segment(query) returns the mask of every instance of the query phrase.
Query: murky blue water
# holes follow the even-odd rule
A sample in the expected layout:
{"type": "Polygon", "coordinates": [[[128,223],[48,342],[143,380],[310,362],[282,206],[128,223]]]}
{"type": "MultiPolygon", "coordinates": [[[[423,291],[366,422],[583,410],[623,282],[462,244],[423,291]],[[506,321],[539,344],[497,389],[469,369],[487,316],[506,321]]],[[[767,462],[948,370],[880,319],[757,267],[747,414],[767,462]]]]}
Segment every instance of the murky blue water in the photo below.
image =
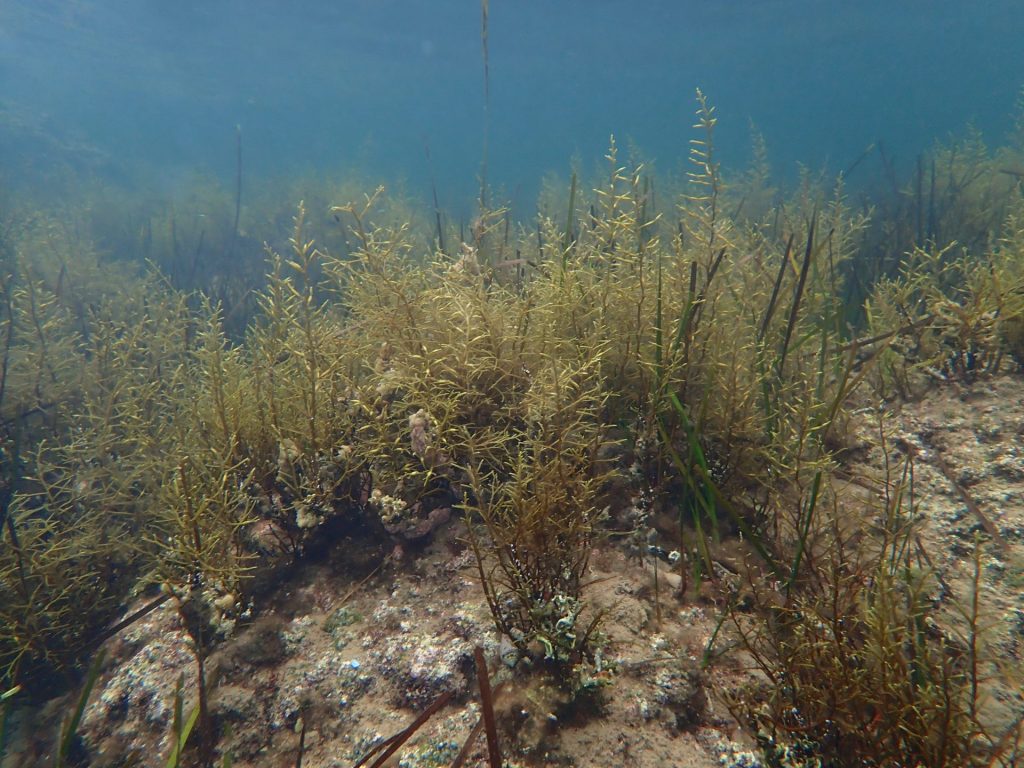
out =
{"type": "MultiPolygon", "coordinates": [[[[458,207],[475,195],[481,163],[485,113],[479,0],[5,0],[0,5],[0,160],[5,168],[42,172],[55,155],[96,150],[89,162],[111,175],[149,184],[170,183],[198,167],[233,177],[236,125],[241,127],[249,177],[360,170],[371,181],[405,179],[411,192],[429,193],[428,145],[443,206],[458,207]]],[[[489,19],[490,120],[488,180],[507,197],[529,207],[543,172],[566,171],[574,154],[588,167],[600,161],[612,133],[667,170],[678,167],[686,153],[697,86],[719,107],[718,147],[726,163],[741,164],[749,157],[751,121],[765,135],[776,172],[792,179],[797,162],[839,171],[879,139],[906,170],[918,152],[972,122],[994,143],[1007,132],[1024,73],[1024,2],[1017,0],[652,0],[491,0],[489,19]]]]}

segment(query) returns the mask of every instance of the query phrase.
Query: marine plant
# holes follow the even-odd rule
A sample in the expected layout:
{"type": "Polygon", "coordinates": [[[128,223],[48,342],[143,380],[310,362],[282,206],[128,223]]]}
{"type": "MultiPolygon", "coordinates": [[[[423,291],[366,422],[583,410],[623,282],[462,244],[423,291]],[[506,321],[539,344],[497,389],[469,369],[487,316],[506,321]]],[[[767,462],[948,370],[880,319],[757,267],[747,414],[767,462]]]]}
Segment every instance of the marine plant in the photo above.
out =
{"type": "Polygon", "coordinates": [[[402,232],[366,227],[365,220],[376,201],[372,196],[364,205],[343,207],[362,246],[351,262],[332,262],[326,270],[351,288],[344,291],[355,333],[373,367],[357,401],[364,422],[356,442],[368,457],[374,488],[371,500],[387,529],[415,536],[430,528],[432,520],[458,506],[480,520],[489,540],[485,543],[471,521],[471,540],[478,554],[482,580],[497,626],[522,649],[566,667],[575,664],[597,636],[578,626],[582,580],[600,516],[595,504],[604,473],[598,453],[604,441],[601,423],[600,346],[566,337],[556,326],[564,312],[574,309],[556,288],[557,274],[523,284],[521,293],[503,286],[499,273],[474,246],[465,243],[458,261],[442,259],[425,270],[405,260],[402,232]]]}
{"type": "Polygon", "coordinates": [[[809,560],[799,589],[783,602],[755,584],[756,600],[767,612],[763,619],[733,612],[732,620],[740,646],[763,679],[730,694],[730,708],[755,734],[769,765],[972,766],[1012,765],[1019,757],[1020,719],[996,724],[985,690],[987,680],[1010,673],[986,647],[981,591],[982,547],[975,541],[971,594],[954,595],[922,545],[915,508],[912,456],[907,456],[882,485],[879,535],[865,535],[866,517],[849,511],[850,500],[829,493],[830,505],[820,511],[832,533],[809,560]],[[952,616],[941,604],[953,600],[952,616]],[[940,587],[947,600],[934,598],[940,587]]]}
{"type": "Polygon", "coordinates": [[[159,371],[173,371],[172,357],[180,352],[171,335],[152,334],[155,327],[171,329],[178,306],[145,296],[156,285],[123,280],[102,297],[100,281],[110,277],[87,249],[76,260],[63,250],[72,246],[59,224],[30,221],[15,242],[5,279],[3,398],[6,485],[2,514],[5,545],[0,551],[0,610],[4,629],[0,632],[0,671],[6,679],[23,682],[34,696],[49,690],[53,673],[68,674],[83,651],[120,606],[134,584],[134,569],[141,551],[132,544],[141,522],[138,494],[150,468],[144,457],[153,456],[155,434],[147,428],[169,392],[159,371]]]}
{"type": "Polygon", "coordinates": [[[594,417],[598,405],[591,380],[594,361],[583,360],[569,367],[563,361],[549,360],[550,372],[539,383],[549,391],[534,393],[541,400],[525,428],[502,436],[503,445],[489,446],[469,437],[468,454],[469,494],[465,508],[481,517],[489,541],[485,545],[471,525],[469,534],[477,559],[484,593],[498,629],[521,651],[571,670],[584,660],[600,668],[599,613],[584,617],[583,591],[590,553],[600,535],[603,519],[597,502],[604,476],[599,455],[604,437],[594,417]],[[494,448],[506,454],[501,464],[494,465],[494,448]]]}
{"type": "Polygon", "coordinates": [[[874,340],[886,342],[875,386],[885,396],[910,397],[924,390],[930,382],[969,381],[1021,363],[1020,321],[1024,314],[1024,273],[1021,258],[1022,241],[1019,202],[1002,227],[1005,234],[983,255],[971,254],[954,243],[944,248],[917,249],[907,255],[898,275],[879,281],[866,304],[867,327],[874,340]],[[891,334],[884,333],[883,329],[893,329],[891,334]]]}
{"type": "MultiPolygon", "coordinates": [[[[977,241],[991,219],[975,220],[982,148],[942,156],[932,198],[936,216],[899,271],[880,281],[869,304],[867,336],[852,335],[843,303],[850,266],[869,238],[867,214],[851,210],[844,182],[823,188],[806,175],[793,198],[775,208],[763,150],[742,190],[731,190],[714,152],[715,111],[699,91],[690,171],[673,205],[655,199],[652,170],[634,156],[624,162],[613,138],[601,177],[588,185],[575,170],[564,195],[529,225],[513,225],[509,211],[484,207],[467,233],[409,225],[380,190],[353,204],[300,206],[284,233],[279,209],[266,252],[269,274],[245,283],[241,298],[217,289],[224,273],[195,274],[206,247],[255,260],[247,219],[278,204],[271,193],[247,189],[245,210],[214,189],[215,206],[151,210],[139,236],[170,276],[125,281],[104,298],[92,290],[105,273],[97,259],[74,262],[67,254],[91,248],[58,222],[30,218],[0,238],[3,360],[0,396],[5,455],[0,567],[0,666],[12,684],[71,672],[133,593],[157,582],[171,596],[193,643],[200,761],[210,763],[215,735],[206,706],[206,661],[212,648],[287,565],[361,527],[394,544],[396,563],[454,514],[464,514],[484,596],[496,627],[523,656],[580,692],[609,681],[599,613],[588,601],[589,554],[612,528],[627,529],[645,557],[664,558],[686,586],[709,580],[724,592],[740,573],[752,582],[752,614],[734,617],[738,637],[778,691],[745,693],[736,710],[762,734],[769,760],[783,749],[850,747],[877,761],[903,750],[937,766],[1002,749],[975,709],[982,676],[971,657],[982,644],[976,610],[959,642],[931,631],[945,621],[925,599],[938,577],[915,540],[905,481],[891,483],[881,531],[846,530],[844,503],[830,479],[847,446],[848,400],[869,379],[885,396],[912,394],[923,376],[945,380],[987,375],[1022,354],[1021,215],[1014,205],[983,260],[936,240],[963,219],[977,241]],[[731,559],[718,544],[738,532],[747,556],[731,559]],[[28,260],[28,249],[42,242],[45,259],[28,260]],[[182,286],[206,288],[208,297],[183,294],[182,286]]],[[[178,715],[178,755],[188,736],[178,715]]]]}
{"type": "MultiPolygon", "coordinates": [[[[714,112],[700,94],[691,193],[681,200],[673,229],[655,209],[642,166],[621,167],[614,142],[608,154],[608,174],[589,200],[571,184],[565,230],[548,217],[539,220],[536,233],[521,232],[513,247],[484,234],[501,219],[485,214],[473,243],[464,243],[457,258],[440,253],[430,265],[415,262],[404,230],[369,224],[380,195],[334,210],[349,217],[356,248],[346,259],[324,258],[324,277],[343,301],[353,394],[347,401],[359,413],[351,445],[366,459],[373,490],[369,498],[390,530],[428,530],[434,516],[459,505],[484,525],[473,533],[484,589],[497,625],[521,650],[567,663],[598,635],[577,629],[587,554],[601,528],[602,496],[633,463],[632,491],[678,509],[681,525],[668,535],[695,537],[680,544],[690,567],[712,577],[714,541],[733,527],[745,531],[774,570],[781,569],[779,552],[793,541],[809,548],[809,511],[793,520],[775,517],[779,489],[820,485],[835,440],[841,441],[842,405],[856,384],[835,307],[840,265],[852,252],[862,219],[847,213],[840,188],[819,219],[808,213],[802,258],[797,262],[791,236],[786,244],[733,224],[721,210],[721,182],[713,155],[714,112]],[[828,226],[826,235],[816,240],[814,226],[828,226]],[[772,272],[763,267],[772,254],[778,265],[772,272]]],[[[797,554],[789,580],[801,569],[797,554]]]]}

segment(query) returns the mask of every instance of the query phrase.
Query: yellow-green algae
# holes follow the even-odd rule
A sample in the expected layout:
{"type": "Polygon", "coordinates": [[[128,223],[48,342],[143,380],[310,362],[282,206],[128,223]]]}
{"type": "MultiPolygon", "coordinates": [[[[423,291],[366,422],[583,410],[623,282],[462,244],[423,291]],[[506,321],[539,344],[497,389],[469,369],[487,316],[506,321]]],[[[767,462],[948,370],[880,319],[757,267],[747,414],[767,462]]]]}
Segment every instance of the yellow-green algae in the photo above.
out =
{"type": "MultiPolygon", "coordinates": [[[[769,679],[788,683],[735,699],[736,715],[763,735],[770,765],[796,728],[820,755],[841,749],[879,765],[897,755],[927,765],[992,765],[1017,747],[988,728],[976,692],[985,663],[976,622],[966,664],[944,661],[948,648],[923,628],[937,619],[923,599],[930,569],[908,565],[913,515],[904,496],[907,475],[894,468],[882,535],[852,552],[861,533],[829,479],[846,446],[847,411],[856,392],[907,398],[933,382],[989,375],[1020,363],[1024,289],[1021,177],[1002,171],[1020,161],[1020,146],[989,153],[973,135],[963,149],[939,148],[933,162],[948,170],[925,197],[881,217],[851,209],[841,180],[826,188],[807,177],[786,204],[776,202],[762,150],[751,173],[728,186],[714,157],[714,111],[700,95],[690,171],[672,205],[658,209],[644,165],[621,160],[614,141],[591,193],[548,190],[536,226],[516,227],[505,210],[483,210],[458,250],[430,247],[430,228],[377,191],[351,203],[299,205],[288,240],[271,249],[267,278],[231,283],[229,271],[196,272],[195,249],[223,249],[225,210],[212,215],[221,231],[199,231],[173,210],[150,216],[138,235],[118,234],[162,267],[125,278],[62,213],[11,212],[3,228],[2,396],[5,516],[0,565],[0,661],[6,682],[30,689],[74,669],[133,592],[158,583],[178,604],[200,658],[248,607],[268,558],[300,558],[308,545],[347,525],[382,526],[400,536],[427,534],[440,511],[464,514],[496,628],[571,685],[584,688],[601,662],[601,616],[587,606],[587,558],[612,525],[604,510],[632,494],[643,516],[667,510],[680,516],[678,569],[690,584],[712,577],[719,539],[740,533],[747,539],[755,613],[730,622],[769,679]],[[849,634],[821,633],[822,604],[841,588],[847,598],[827,611],[849,634]],[[895,243],[873,262],[870,283],[849,280],[887,236],[895,243]],[[848,326],[850,296],[865,295],[863,326],[848,326]],[[843,707],[824,698],[845,680],[843,707]],[[871,696],[890,696],[888,715],[871,696]],[[811,663],[817,685],[799,676],[811,663]]],[[[272,195],[249,202],[246,219],[281,220],[272,195]]],[[[120,207],[89,212],[96,230],[115,231],[120,207]]]]}

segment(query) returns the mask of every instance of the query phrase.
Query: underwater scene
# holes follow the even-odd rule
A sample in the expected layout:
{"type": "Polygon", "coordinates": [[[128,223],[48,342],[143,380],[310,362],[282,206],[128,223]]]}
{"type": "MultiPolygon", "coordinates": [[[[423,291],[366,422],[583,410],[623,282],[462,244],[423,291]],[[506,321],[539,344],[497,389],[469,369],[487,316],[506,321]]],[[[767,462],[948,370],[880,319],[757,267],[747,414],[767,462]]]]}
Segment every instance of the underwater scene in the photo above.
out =
{"type": "Polygon", "coordinates": [[[0,768],[1010,768],[1024,765],[1024,8],[1018,0],[648,0],[302,0],[3,0],[0,16],[0,768]]]}

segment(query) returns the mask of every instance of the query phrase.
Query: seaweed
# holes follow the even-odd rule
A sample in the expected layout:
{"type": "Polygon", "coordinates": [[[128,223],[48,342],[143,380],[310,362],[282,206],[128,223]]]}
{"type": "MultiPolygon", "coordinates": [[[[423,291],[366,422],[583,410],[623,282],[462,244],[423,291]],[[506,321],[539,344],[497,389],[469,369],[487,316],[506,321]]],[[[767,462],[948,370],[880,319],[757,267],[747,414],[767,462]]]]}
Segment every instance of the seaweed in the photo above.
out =
{"type": "MultiPolygon", "coordinates": [[[[240,130],[235,195],[198,181],[191,201],[135,209],[131,235],[108,221],[124,211],[93,211],[92,231],[137,247],[163,271],[118,276],[70,221],[32,213],[0,230],[0,411],[4,456],[0,566],[0,664],[4,685],[41,696],[76,679],[78,662],[139,612],[117,622],[131,595],[159,583],[193,642],[196,709],[183,718],[184,682],[176,696],[173,765],[195,729],[198,762],[211,765],[217,736],[207,704],[209,654],[273,584],[275,575],[361,528],[392,544],[412,547],[461,514],[490,618],[524,663],[555,680],[567,697],[583,697],[614,679],[604,656],[603,613],[590,601],[590,555],[612,533],[624,533],[641,555],[678,571],[683,591],[707,581],[726,593],[722,569],[747,575],[755,598],[741,616],[735,594],[713,640],[736,637],[777,690],[746,692],[734,705],[776,764],[785,750],[853,752],[879,764],[913,755],[928,765],[986,765],[1015,749],[1012,734],[989,732],[980,693],[986,664],[977,568],[962,643],[933,632],[943,621],[925,599],[937,575],[913,528],[912,463],[885,485],[882,530],[846,530],[873,510],[852,510],[831,481],[846,449],[852,400],[867,383],[885,398],[910,397],[932,385],[993,376],[1020,362],[1024,306],[1019,178],[993,169],[1013,155],[989,152],[975,136],[922,158],[902,192],[892,160],[883,155],[895,202],[880,218],[852,209],[843,179],[825,184],[808,173],[785,201],[771,185],[764,142],[755,138],[755,167],[732,185],[722,172],[715,146],[716,111],[699,90],[688,173],[673,197],[636,155],[624,162],[613,137],[600,176],[591,182],[574,166],[566,183],[550,181],[535,221],[516,223],[507,209],[487,200],[486,134],[478,215],[455,248],[436,197],[422,219],[382,190],[339,205],[351,188],[310,182],[313,198],[285,216],[281,203],[248,185],[242,217],[240,130]],[[886,233],[888,249],[873,262],[871,280],[852,286],[865,253],[886,233]],[[241,220],[274,221],[263,249],[241,220]],[[868,293],[861,327],[844,299],[868,293]],[[743,567],[723,554],[729,539],[742,539],[743,567]],[[236,271],[201,257],[230,254],[236,271]]],[[[491,763],[500,763],[486,666],[477,659],[491,763]]],[[[367,760],[382,764],[415,730],[417,721],[367,760]]],[[[481,4],[486,92],[488,5],[481,4]]]]}

